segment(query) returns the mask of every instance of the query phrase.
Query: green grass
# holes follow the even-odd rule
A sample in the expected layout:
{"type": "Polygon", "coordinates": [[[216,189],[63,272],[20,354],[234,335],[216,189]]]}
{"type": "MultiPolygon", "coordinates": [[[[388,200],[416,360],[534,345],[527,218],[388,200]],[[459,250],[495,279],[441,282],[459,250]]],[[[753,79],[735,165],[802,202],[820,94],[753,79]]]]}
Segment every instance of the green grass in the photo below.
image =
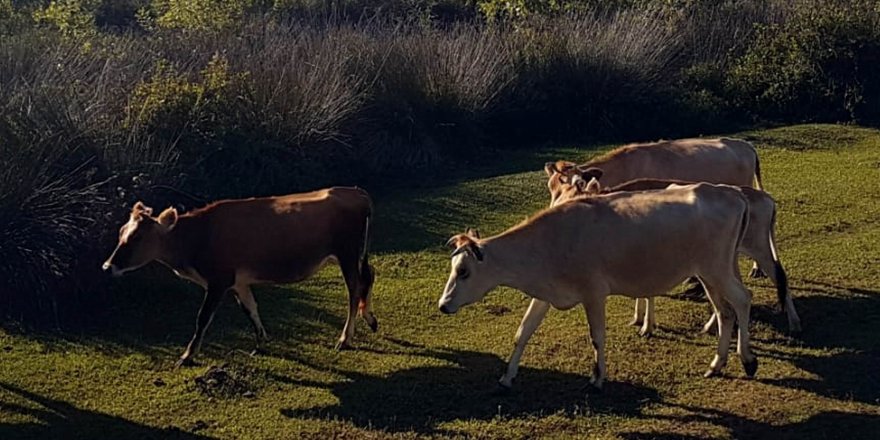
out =
{"type": "Polygon", "coordinates": [[[192,332],[201,293],[157,267],[118,281],[120,293],[111,322],[103,323],[101,333],[32,335],[0,330],[0,438],[158,437],[283,438],[485,437],[710,438],[873,438],[880,429],[880,352],[876,341],[880,330],[880,130],[841,126],[800,126],[743,133],[759,144],[765,185],[780,204],[778,243],[804,327],[802,336],[789,337],[785,317],[771,312],[775,295],[768,281],[747,281],[754,293],[753,348],[761,363],[756,380],[744,380],[742,368],[732,357],[724,378],[707,380],[700,377],[715,351],[716,338],[696,333],[709,315],[706,303],[684,301],[674,294],[656,301],[659,327],[653,339],[641,339],[629,325],[632,300],[615,297],[608,300],[608,380],[604,394],[585,394],[592,357],[583,310],[552,311],[529,345],[513,393],[502,396],[492,394],[512,348],[513,335],[529,300],[519,292],[501,288],[454,316],[442,316],[435,307],[449,271],[447,237],[473,225],[485,235],[500,232],[549,203],[541,164],[550,158],[586,159],[597,149],[567,149],[506,156],[446,183],[421,181],[406,189],[378,191],[374,262],[379,273],[374,292],[380,331],[372,335],[360,321],[356,336],[357,351],[336,353],[332,348],[342,326],[346,294],[337,268],[328,268],[310,281],[291,286],[260,288],[256,294],[271,341],[265,353],[252,358],[243,352],[252,348],[250,324],[229,297],[208,333],[201,367],[177,370],[172,367],[192,332]],[[224,365],[250,392],[204,394],[194,380],[212,365],[224,365]]]}

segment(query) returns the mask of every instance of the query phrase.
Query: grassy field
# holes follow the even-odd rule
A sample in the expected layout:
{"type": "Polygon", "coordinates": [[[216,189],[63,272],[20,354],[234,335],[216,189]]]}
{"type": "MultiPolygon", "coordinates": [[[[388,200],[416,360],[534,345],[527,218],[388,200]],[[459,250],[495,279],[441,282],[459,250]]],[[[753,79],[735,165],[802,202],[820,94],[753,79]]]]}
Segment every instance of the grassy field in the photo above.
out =
{"type": "Polygon", "coordinates": [[[778,243],[805,331],[796,337],[788,335],[785,317],[772,312],[775,295],[768,280],[746,281],[754,293],[752,346],[761,363],[756,380],[744,380],[741,365],[733,356],[722,379],[701,378],[715,350],[716,338],[697,333],[709,315],[707,303],[682,300],[675,291],[657,301],[658,329],[651,339],[640,338],[629,325],[632,301],[615,296],[608,301],[608,381],[603,394],[585,394],[592,357],[583,309],[552,311],[529,345],[514,390],[505,396],[494,394],[528,298],[516,291],[501,288],[454,316],[441,316],[436,305],[450,268],[445,239],[471,225],[479,228],[484,236],[500,232],[549,203],[541,164],[555,158],[585,159],[608,146],[512,154],[443,181],[416,181],[399,189],[374,190],[377,213],[373,246],[376,270],[375,309],[381,328],[373,335],[361,321],[356,334],[357,351],[337,352],[332,349],[343,323],[346,295],[337,267],[327,268],[311,281],[289,286],[260,288],[256,294],[271,341],[264,353],[251,358],[251,327],[230,296],[224,303],[208,333],[201,366],[176,370],[172,367],[193,329],[201,292],[155,267],[115,282],[127,294],[112,306],[118,311],[100,334],[26,334],[0,329],[0,438],[358,438],[413,437],[560,438],[573,436],[633,439],[666,438],[875,438],[880,429],[880,151],[880,131],[854,127],[809,125],[741,133],[759,145],[765,185],[780,204],[778,243]],[[222,366],[227,375],[204,376],[210,366],[222,366]]]}

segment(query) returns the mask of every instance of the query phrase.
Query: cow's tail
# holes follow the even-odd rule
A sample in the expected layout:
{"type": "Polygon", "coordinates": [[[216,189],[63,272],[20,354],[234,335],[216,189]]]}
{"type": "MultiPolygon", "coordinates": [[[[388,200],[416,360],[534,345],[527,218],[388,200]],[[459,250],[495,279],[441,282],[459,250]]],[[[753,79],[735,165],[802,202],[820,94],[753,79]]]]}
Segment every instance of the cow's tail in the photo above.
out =
{"type": "Polygon", "coordinates": [[[738,232],[735,249],[740,249],[742,242],[744,238],[749,225],[750,209],[748,200],[746,196],[740,191],[738,191],[741,198],[744,204],[744,208],[741,220],[741,226],[738,232]]]}
{"type": "Polygon", "coordinates": [[[775,277],[776,281],[777,297],[783,311],[786,311],[786,306],[788,297],[790,294],[788,284],[787,275],[779,259],[775,243],[775,233],[774,235],[776,220],[776,208],[774,204],[768,237],[769,245],[773,260],[775,277]]]}
{"type": "Polygon", "coordinates": [[[358,293],[359,297],[359,313],[367,322],[373,331],[377,331],[378,323],[371,311],[370,298],[371,291],[375,280],[375,272],[373,268],[369,263],[370,224],[372,215],[372,207],[371,205],[365,219],[365,223],[362,252],[360,260],[359,283],[358,293]]]}
{"type": "Polygon", "coordinates": [[[755,173],[754,177],[755,183],[755,188],[763,191],[763,187],[761,175],[760,164],[760,160],[756,149],[752,146],[755,153],[755,173]]]}

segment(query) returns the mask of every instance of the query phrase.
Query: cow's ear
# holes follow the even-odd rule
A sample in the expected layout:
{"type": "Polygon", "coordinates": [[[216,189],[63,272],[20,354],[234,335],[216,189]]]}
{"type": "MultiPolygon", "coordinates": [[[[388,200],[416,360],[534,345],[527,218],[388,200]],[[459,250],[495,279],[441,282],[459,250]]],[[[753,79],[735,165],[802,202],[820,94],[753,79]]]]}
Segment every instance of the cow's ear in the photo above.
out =
{"type": "Polygon", "coordinates": [[[546,162],[544,167],[545,173],[546,173],[548,177],[553,175],[554,173],[558,173],[559,171],[556,166],[556,162],[546,162]]]}
{"type": "Polygon", "coordinates": [[[456,249],[462,246],[462,245],[467,239],[465,234],[456,234],[449,239],[445,245],[456,249]]]}
{"type": "Polygon", "coordinates": [[[578,166],[578,170],[585,179],[588,180],[591,178],[600,179],[604,173],[602,169],[594,167],[582,166],[578,166]]]}
{"type": "Polygon", "coordinates": [[[134,218],[139,219],[142,215],[151,216],[153,211],[151,207],[146,206],[143,202],[139,201],[133,205],[131,212],[131,216],[134,218]]]}
{"type": "Polygon", "coordinates": [[[480,234],[477,229],[468,228],[466,232],[466,235],[476,239],[481,239],[480,234]]]}
{"type": "Polygon", "coordinates": [[[158,219],[158,223],[169,230],[175,226],[177,222],[178,218],[178,213],[176,209],[171,207],[166,209],[159,215],[158,219]]]}
{"type": "MultiPolygon", "coordinates": [[[[585,184],[584,192],[591,194],[597,194],[601,193],[601,186],[599,182],[596,178],[592,178],[589,182],[585,184]]],[[[582,178],[581,182],[585,181],[582,178]]]]}

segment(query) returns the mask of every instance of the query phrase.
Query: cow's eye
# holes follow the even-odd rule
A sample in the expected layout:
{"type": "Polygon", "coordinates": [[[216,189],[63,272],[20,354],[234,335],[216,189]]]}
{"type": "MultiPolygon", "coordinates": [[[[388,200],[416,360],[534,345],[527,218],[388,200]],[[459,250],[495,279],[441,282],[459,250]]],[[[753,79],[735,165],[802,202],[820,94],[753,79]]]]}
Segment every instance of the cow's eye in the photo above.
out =
{"type": "Polygon", "coordinates": [[[460,279],[467,279],[470,275],[469,271],[465,268],[458,268],[457,271],[457,277],[460,279]]]}

